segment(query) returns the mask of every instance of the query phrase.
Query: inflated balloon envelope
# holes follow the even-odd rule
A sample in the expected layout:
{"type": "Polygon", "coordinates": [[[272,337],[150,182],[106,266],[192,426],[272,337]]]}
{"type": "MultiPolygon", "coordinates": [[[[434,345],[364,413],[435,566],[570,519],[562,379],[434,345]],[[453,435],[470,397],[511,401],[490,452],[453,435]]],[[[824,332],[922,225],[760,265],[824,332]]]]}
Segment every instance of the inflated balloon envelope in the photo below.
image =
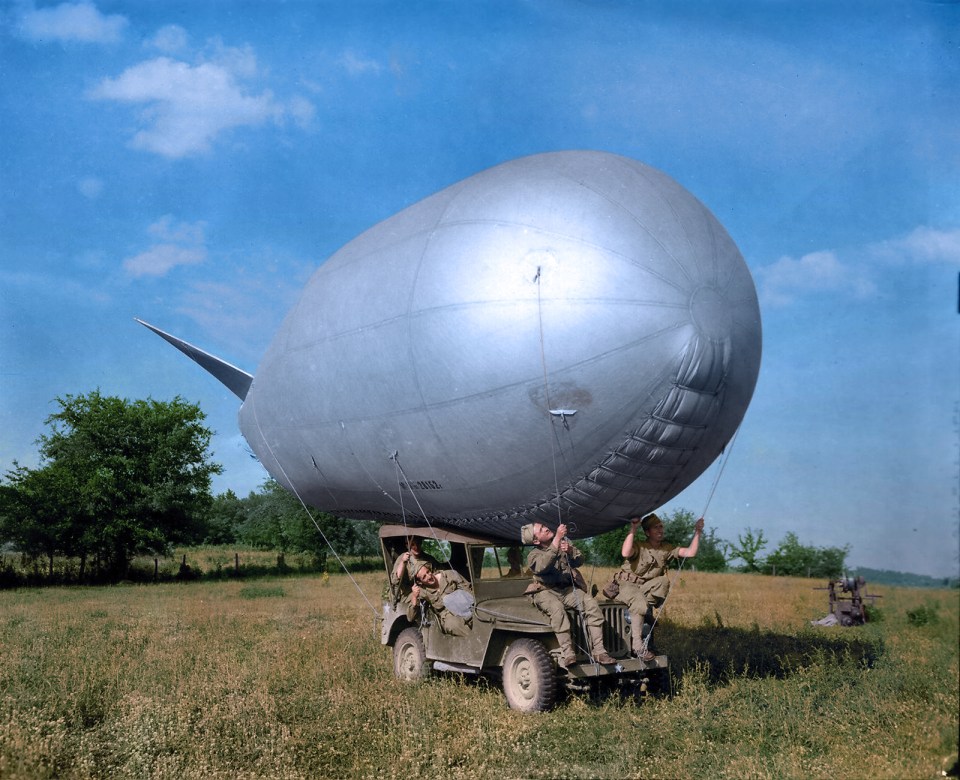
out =
{"type": "Polygon", "coordinates": [[[354,239],[320,266],[276,335],[254,377],[158,330],[243,398],[240,430],[271,475],[313,506],[340,516],[454,526],[512,541],[524,522],[569,523],[580,538],[606,531],[675,497],[719,456],[743,418],[755,386],[761,357],[761,323],[755,287],[742,256],[722,226],[698,200],[664,173],[629,158],[601,152],[571,151],[526,156],[485,170],[405,209],[354,239]]]}

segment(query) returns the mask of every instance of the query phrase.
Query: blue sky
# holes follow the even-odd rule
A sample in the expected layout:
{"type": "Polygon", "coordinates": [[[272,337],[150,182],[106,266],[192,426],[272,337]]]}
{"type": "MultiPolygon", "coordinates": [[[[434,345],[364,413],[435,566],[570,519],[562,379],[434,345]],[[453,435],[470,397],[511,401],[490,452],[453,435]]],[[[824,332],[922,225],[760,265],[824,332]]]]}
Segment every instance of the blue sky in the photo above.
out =
{"type": "Polygon", "coordinates": [[[253,372],[272,335],[312,271],[337,248],[381,219],[478,170],[521,155],[561,149],[600,149],[636,158],[665,171],[707,204],[737,242],[757,282],[763,316],[764,356],[757,391],[708,506],[717,465],[669,506],[707,512],[708,526],[732,541],[748,527],[763,529],[771,550],[790,529],[807,545],[851,545],[851,564],[945,576],[958,574],[960,494],[960,4],[944,2],[621,2],[617,0],[477,2],[189,2],[5,3],[0,6],[0,466],[36,465],[36,441],[59,395],[100,391],[129,398],[181,396],[201,405],[214,432],[214,457],[226,467],[214,488],[246,494],[266,478],[237,433],[237,398],[132,319],[137,315],[253,372]]]}

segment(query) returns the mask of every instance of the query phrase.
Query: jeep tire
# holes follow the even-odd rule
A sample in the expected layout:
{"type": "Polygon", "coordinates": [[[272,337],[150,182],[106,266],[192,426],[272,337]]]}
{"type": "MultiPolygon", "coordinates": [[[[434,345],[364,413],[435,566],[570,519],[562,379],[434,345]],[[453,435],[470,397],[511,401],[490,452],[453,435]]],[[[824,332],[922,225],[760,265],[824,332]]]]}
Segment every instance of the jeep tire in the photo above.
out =
{"type": "Polygon", "coordinates": [[[557,691],[557,679],[553,663],[547,650],[540,641],[527,638],[519,638],[512,642],[506,652],[502,670],[502,676],[504,693],[509,706],[513,709],[525,712],[544,711],[550,709],[556,701],[557,691]]]}
{"type": "Polygon", "coordinates": [[[426,658],[426,654],[422,636],[419,629],[410,627],[405,629],[398,635],[394,645],[394,666],[395,676],[399,679],[409,681],[417,681],[429,676],[431,670],[426,658]]]}

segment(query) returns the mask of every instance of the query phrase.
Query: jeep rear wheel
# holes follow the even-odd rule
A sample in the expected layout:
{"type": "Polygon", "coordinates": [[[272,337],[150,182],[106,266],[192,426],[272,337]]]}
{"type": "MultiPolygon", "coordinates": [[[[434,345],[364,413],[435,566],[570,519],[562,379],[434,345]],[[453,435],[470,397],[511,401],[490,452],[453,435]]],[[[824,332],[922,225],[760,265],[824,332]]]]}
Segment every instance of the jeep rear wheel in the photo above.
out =
{"type": "Polygon", "coordinates": [[[509,646],[504,660],[502,677],[505,696],[510,707],[525,712],[543,711],[549,709],[556,701],[557,683],[556,676],[550,656],[542,643],[534,639],[522,638],[516,640],[509,646]]]}
{"type": "Polygon", "coordinates": [[[419,630],[415,628],[407,628],[400,632],[394,645],[394,670],[397,678],[408,681],[416,681],[429,676],[430,668],[427,662],[424,644],[419,630]]]}

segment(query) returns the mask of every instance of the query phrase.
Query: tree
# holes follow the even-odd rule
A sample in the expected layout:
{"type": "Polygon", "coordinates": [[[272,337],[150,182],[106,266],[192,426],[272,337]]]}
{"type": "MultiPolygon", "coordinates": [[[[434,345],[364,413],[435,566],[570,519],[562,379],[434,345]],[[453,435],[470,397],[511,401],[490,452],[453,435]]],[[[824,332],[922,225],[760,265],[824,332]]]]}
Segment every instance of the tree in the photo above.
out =
{"type": "Polygon", "coordinates": [[[623,561],[621,553],[623,542],[629,531],[629,523],[625,524],[608,532],[594,537],[590,540],[589,547],[591,561],[602,566],[613,566],[620,565],[623,561]]]}
{"type": "Polygon", "coordinates": [[[818,548],[801,544],[798,538],[793,532],[789,532],[777,548],[766,560],[766,569],[779,575],[833,578],[840,576],[843,572],[845,559],[849,551],[849,545],[842,548],[818,548]]]}
{"type": "MultiPolygon", "coordinates": [[[[727,567],[724,543],[716,537],[715,529],[709,529],[705,527],[700,539],[697,555],[686,562],[684,566],[694,566],[701,571],[724,571],[727,567]]],[[[664,525],[664,543],[670,546],[683,547],[689,546],[694,534],[697,517],[690,511],[679,507],[671,513],[665,513],[662,518],[664,525]]]]}
{"type": "Polygon", "coordinates": [[[240,540],[259,548],[277,550],[282,556],[288,552],[311,552],[321,566],[325,563],[328,551],[332,549],[339,555],[363,553],[371,554],[370,526],[359,521],[342,519],[323,512],[305,509],[298,498],[272,479],[268,479],[263,485],[260,493],[252,493],[243,501],[246,517],[236,532],[240,540]]]}
{"type": "Polygon", "coordinates": [[[738,545],[729,544],[729,554],[732,559],[740,559],[744,561],[743,571],[750,572],[761,572],[763,565],[763,561],[759,556],[761,550],[766,546],[767,541],[764,537],[762,529],[755,532],[749,526],[744,534],[738,534],[738,545]]]}
{"type": "Polygon", "coordinates": [[[223,470],[207,456],[212,432],[202,425],[204,416],[199,407],[177,398],[170,402],[119,399],[94,391],[86,395],[57,397],[60,410],[45,420],[52,432],[39,438],[41,465],[38,469],[15,468],[9,473],[3,501],[4,527],[10,539],[28,539],[31,520],[25,515],[31,506],[35,523],[45,526],[48,536],[61,540],[46,547],[62,554],[96,558],[114,578],[123,576],[135,554],[163,554],[175,543],[195,543],[204,539],[206,518],[212,501],[210,493],[211,476],[223,470]]]}
{"type": "Polygon", "coordinates": [[[305,536],[302,529],[304,521],[310,522],[297,498],[272,479],[268,479],[261,487],[261,493],[251,493],[244,501],[245,519],[238,530],[238,538],[243,542],[262,549],[273,549],[282,554],[301,549],[297,542],[302,542],[305,536]]]}
{"type": "Polygon", "coordinates": [[[0,485],[0,530],[3,540],[13,542],[17,549],[31,558],[46,557],[48,564],[48,577],[54,576],[54,561],[57,555],[72,556],[81,551],[85,524],[82,512],[78,511],[80,505],[77,485],[73,474],[57,464],[51,464],[44,468],[32,469],[15,464],[6,477],[9,484],[0,485]]]}
{"type": "Polygon", "coordinates": [[[204,544],[217,545],[230,544],[237,541],[238,530],[246,519],[246,513],[244,500],[239,498],[232,490],[228,490],[224,493],[215,496],[208,516],[206,536],[204,540],[204,544]]]}

